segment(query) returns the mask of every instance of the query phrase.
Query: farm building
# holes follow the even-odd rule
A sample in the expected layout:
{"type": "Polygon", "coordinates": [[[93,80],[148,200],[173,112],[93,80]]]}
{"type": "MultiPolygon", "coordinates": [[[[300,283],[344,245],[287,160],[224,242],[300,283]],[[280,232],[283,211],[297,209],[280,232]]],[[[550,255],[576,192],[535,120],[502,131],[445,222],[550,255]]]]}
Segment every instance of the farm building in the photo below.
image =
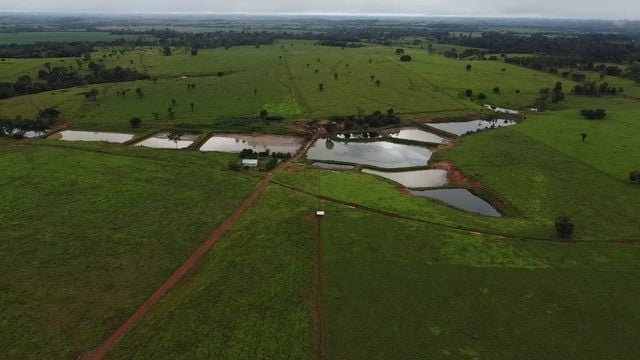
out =
{"type": "Polygon", "coordinates": [[[242,165],[243,167],[256,168],[258,165],[258,159],[243,159],[242,161],[242,165]]]}

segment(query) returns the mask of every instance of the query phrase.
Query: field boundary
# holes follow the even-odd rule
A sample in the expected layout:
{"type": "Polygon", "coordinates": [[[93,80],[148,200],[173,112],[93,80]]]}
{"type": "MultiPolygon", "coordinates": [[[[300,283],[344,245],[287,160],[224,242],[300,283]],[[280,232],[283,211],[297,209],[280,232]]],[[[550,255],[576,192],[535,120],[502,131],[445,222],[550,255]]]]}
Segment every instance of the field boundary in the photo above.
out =
{"type": "Polygon", "coordinates": [[[117,342],[133,328],[165,294],[175,286],[178,282],[208,251],[227,230],[229,230],[238,219],[254,202],[263,192],[269,184],[273,174],[269,172],[250,195],[244,199],[228,217],[217,227],[212,232],[208,239],[193,253],[180,266],[123,324],[119,327],[93,352],[85,355],[82,359],[93,360],[103,359],[108,352],[115,346],[117,342]]]}

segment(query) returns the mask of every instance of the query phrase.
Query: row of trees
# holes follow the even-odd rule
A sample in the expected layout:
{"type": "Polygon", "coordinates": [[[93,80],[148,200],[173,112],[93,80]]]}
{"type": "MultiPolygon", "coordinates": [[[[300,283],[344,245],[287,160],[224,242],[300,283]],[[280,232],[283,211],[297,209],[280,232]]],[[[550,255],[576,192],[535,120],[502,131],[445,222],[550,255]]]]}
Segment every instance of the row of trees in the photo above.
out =
{"type": "Polygon", "coordinates": [[[48,128],[57,121],[61,113],[61,112],[54,108],[48,107],[39,111],[34,119],[18,117],[12,118],[0,118],[0,136],[20,136],[24,131],[35,130],[40,131],[48,128]]]}

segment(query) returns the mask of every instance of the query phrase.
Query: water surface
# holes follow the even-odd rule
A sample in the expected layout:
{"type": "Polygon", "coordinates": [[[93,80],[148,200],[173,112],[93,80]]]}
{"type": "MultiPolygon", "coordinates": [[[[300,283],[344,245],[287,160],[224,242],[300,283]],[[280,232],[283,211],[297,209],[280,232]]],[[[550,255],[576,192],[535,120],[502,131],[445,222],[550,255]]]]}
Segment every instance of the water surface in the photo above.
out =
{"type": "Polygon", "coordinates": [[[256,152],[263,152],[268,149],[272,152],[295,154],[304,143],[304,139],[299,137],[289,136],[265,135],[226,134],[224,135],[215,135],[210,138],[200,147],[200,151],[212,151],[221,152],[238,153],[245,149],[251,149],[256,152]]]}
{"type": "Polygon", "coordinates": [[[146,139],[140,142],[135,144],[135,146],[139,146],[151,148],[162,149],[183,149],[188,147],[192,145],[199,135],[187,134],[183,135],[177,140],[171,140],[167,137],[171,134],[164,132],[166,133],[160,133],[146,139]]]}
{"type": "Polygon", "coordinates": [[[442,137],[437,135],[420,129],[414,128],[401,128],[390,130],[388,133],[391,137],[399,139],[417,141],[421,142],[441,144],[446,142],[446,139],[442,137]]]}
{"type": "Polygon", "coordinates": [[[470,212],[493,217],[501,217],[501,214],[487,202],[465,189],[435,189],[437,190],[411,191],[413,195],[439,200],[457,208],[470,212]]]}
{"type": "Polygon", "coordinates": [[[398,183],[409,188],[420,188],[439,187],[444,186],[447,182],[447,172],[444,170],[422,170],[398,172],[386,172],[368,169],[363,169],[362,172],[383,177],[398,183]]]}
{"type": "Polygon", "coordinates": [[[318,139],[307,152],[307,158],[320,161],[335,161],[339,162],[360,164],[383,168],[396,168],[426,166],[431,156],[431,151],[426,148],[412,145],[396,144],[384,141],[366,142],[354,142],[334,141],[327,139],[318,139]]]}
{"type": "Polygon", "coordinates": [[[120,143],[124,143],[132,139],[135,135],[123,133],[95,132],[69,130],[65,130],[53,135],[57,138],[59,135],[59,140],[68,141],[92,141],[99,142],[120,143]]]}
{"type": "Polygon", "coordinates": [[[353,139],[353,140],[372,139],[381,138],[382,136],[380,133],[376,132],[353,132],[351,133],[347,132],[345,133],[339,133],[335,135],[336,138],[342,140],[346,140],[353,139]]]}
{"type": "Polygon", "coordinates": [[[6,135],[6,136],[13,137],[21,135],[22,138],[27,139],[31,139],[41,137],[47,134],[47,130],[25,130],[21,128],[5,129],[7,128],[0,128],[0,131],[6,135]]]}
{"type": "Polygon", "coordinates": [[[497,119],[493,120],[478,120],[463,122],[428,123],[424,124],[426,125],[458,136],[479,131],[481,130],[488,129],[511,126],[517,124],[515,121],[506,119],[497,119]]]}

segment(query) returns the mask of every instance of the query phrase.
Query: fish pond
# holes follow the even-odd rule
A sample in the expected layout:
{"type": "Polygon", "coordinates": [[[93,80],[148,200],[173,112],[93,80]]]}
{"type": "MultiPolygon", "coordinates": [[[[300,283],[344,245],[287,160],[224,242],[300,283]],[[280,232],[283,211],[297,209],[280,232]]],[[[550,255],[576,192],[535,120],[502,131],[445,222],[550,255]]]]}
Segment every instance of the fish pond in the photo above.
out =
{"type": "Polygon", "coordinates": [[[245,149],[251,149],[255,152],[264,152],[268,149],[271,153],[286,153],[295,154],[304,143],[304,139],[299,137],[291,136],[265,135],[226,134],[222,135],[215,135],[211,137],[201,146],[199,150],[205,152],[217,152],[238,153],[245,149]]]}
{"type": "Polygon", "coordinates": [[[99,142],[120,143],[124,143],[133,139],[134,135],[130,134],[122,133],[98,132],[81,131],[69,130],[65,130],[60,132],[56,133],[49,137],[50,139],[54,139],[66,141],[88,141],[99,142]]]}
{"type": "Polygon", "coordinates": [[[505,119],[497,119],[493,120],[476,120],[464,122],[428,123],[424,124],[436,129],[444,131],[448,133],[460,136],[463,135],[476,132],[483,130],[511,126],[517,124],[516,121],[505,119]]]}
{"type": "Polygon", "coordinates": [[[446,139],[442,137],[427,131],[416,128],[401,128],[399,129],[393,129],[386,132],[390,137],[398,139],[415,141],[427,143],[441,144],[446,142],[446,139]]]}
{"type": "Polygon", "coordinates": [[[311,165],[317,168],[323,169],[334,170],[354,170],[354,165],[337,164],[322,162],[315,162],[311,165]]]}
{"type": "Polygon", "coordinates": [[[188,147],[192,145],[197,138],[199,136],[195,134],[185,134],[176,139],[170,139],[170,133],[164,132],[155,135],[135,144],[135,146],[139,146],[158,149],[183,149],[188,147]]]}
{"type": "Polygon", "coordinates": [[[362,172],[365,173],[379,176],[398,183],[408,188],[421,188],[440,187],[447,184],[447,172],[444,170],[424,170],[395,172],[387,172],[368,169],[363,169],[362,172]]]}
{"type": "Polygon", "coordinates": [[[434,189],[436,190],[411,191],[412,194],[418,196],[441,201],[455,208],[461,209],[469,212],[494,217],[501,217],[502,215],[486,201],[478,197],[466,189],[434,189]]]}
{"type": "Polygon", "coordinates": [[[359,164],[382,168],[400,168],[426,166],[431,156],[432,152],[427,148],[418,146],[399,144],[384,141],[366,142],[355,142],[333,141],[329,139],[318,139],[307,152],[307,158],[312,160],[321,161],[330,161],[359,164]]]}

